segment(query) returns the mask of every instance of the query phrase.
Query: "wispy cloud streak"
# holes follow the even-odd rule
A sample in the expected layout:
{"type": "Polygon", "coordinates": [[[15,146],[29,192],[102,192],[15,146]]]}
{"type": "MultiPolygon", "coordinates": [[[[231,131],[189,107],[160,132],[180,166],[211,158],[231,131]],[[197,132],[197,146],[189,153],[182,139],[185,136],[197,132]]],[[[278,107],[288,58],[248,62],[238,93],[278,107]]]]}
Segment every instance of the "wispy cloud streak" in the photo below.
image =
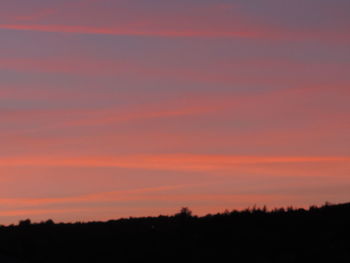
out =
{"type": "Polygon", "coordinates": [[[239,165],[270,164],[282,164],[305,163],[341,162],[350,164],[350,157],[279,157],[281,156],[271,157],[239,156],[213,155],[202,155],[171,154],[167,155],[144,155],[97,157],[73,157],[69,158],[55,157],[47,157],[7,158],[0,158],[0,166],[6,167],[17,166],[49,166],[58,167],[62,166],[67,167],[114,167],[131,168],[157,170],[179,170],[200,171],[229,169],[239,165]]]}

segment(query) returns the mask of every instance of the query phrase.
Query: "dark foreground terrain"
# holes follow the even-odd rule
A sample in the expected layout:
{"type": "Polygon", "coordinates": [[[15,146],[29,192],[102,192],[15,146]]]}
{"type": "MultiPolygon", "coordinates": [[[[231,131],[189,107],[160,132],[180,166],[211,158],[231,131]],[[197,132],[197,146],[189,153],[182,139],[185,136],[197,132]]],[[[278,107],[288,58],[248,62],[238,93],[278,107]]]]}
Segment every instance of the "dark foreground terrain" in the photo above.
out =
{"type": "Polygon", "coordinates": [[[238,212],[234,211],[221,214],[198,217],[192,216],[188,209],[184,209],[174,216],[163,216],[148,218],[135,218],[104,222],[65,224],[55,224],[51,221],[34,225],[28,220],[22,221],[16,226],[0,227],[0,262],[54,262],[99,262],[103,263],[118,262],[270,262],[350,262],[350,203],[339,205],[326,205],[320,208],[312,207],[308,210],[298,209],[276,210],[268,212],[263,209],[254,209],[238,212]]]}

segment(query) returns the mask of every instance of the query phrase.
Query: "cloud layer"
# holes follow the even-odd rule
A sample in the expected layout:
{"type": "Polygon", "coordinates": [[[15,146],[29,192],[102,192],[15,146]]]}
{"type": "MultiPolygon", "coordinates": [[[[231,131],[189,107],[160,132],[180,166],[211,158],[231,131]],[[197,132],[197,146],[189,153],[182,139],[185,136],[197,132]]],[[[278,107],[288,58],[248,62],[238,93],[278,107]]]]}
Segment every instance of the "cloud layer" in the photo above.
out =
{"type": "Polygon", "coordinates": [[[0,189],[0,224],[12,223],[27,216],[38,221],[50,218],[64,221],[109,219],[113,217],[151,215],[174,213],[182,206],[189,206],[197,213],[203,214],[255,205],[284,206],[288,205],[303,206],[314,204],[349,201],[350,137],[350,96],[349,4],[347,0],[243,1],[180,0],[176,1],[77,0],[29,1],[2,1],[0,11],[0,189]]]}

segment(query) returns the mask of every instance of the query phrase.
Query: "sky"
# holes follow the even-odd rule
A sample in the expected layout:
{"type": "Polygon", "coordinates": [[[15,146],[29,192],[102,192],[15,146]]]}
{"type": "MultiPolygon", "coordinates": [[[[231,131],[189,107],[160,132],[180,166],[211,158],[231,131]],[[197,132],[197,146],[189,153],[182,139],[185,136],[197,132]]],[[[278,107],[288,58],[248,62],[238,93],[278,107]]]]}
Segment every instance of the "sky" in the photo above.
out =
{"type": "Polygon", "coordinates": [[[350,202],[350,1],[346,0],[56,0],[2,0],[0,4],[0,224],[16,223],[21,219],[29,218],[37,222],[49,219],[62,222],[104,220],[113,218],[173,214],[187,206],[198,215],[265,205],[269,208],[285,206],[304,207],[326,203],[350,202]]]}

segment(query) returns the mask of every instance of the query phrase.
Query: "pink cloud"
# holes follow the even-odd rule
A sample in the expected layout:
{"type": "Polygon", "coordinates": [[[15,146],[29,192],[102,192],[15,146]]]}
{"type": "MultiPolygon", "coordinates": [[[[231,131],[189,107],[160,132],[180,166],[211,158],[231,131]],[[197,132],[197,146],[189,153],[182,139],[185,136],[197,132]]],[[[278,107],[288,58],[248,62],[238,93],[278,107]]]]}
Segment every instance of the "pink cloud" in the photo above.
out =
{"type": "Polygon", "coordinates": [[[56,5],[49,5],[45,8],[18,15],[15,9],[0,26],[1,29],[29,31],[82,34],[135,36],[162,37],[171,37],[232,38],[239,38],[292,41],[301,41],[310,40],[335,43],[347,43],[350,39],[350,35],[345,30],[330,30],[326,28],[317,29],[310,27],[292,29],[286,25],[268,22],[256,14],[251,13],[240,5],[216,3],[202,3],[198,5],[190,1],[186,8],[175,3],[161,4],[157,10],[145,8],[135,8],[135,3],[124,1],[113,2],[107,1],[80,1],[78,2],[56,5]],[[24,24],[22,20],[30,22],[24,24]]]}
{"type": "Polygon", "coordinates": [[[241,171],[245,169],[254,171],[264,169],[264,165],[277,165],[302,164],[325,163],[350,165],[350,157],[295,157],[275,157],[271,156],[267,157],[243,156],[217,155],[163,154],[165,155],[135,155],[84,157],[62,157],[58,156],[54,157],[26,157],[0,158],[0,166],[7,167],[29,166],[30,167],[36,166],[49,167],[114,167],[153,170],[193,171],[233,171],[237,170],[241,171]]]}
{"type": "Polygon", "coordinates": [[[218,32],[210,31],[176,30],[158,30],[144,29],[144,30],[128,28],[99,27],[77,26],[55,25],[37,25],[15,24],[0,24],[0,29],[4,29],[26,31],[53,32],[51,33],[70,33],[85,34],[108,35],[114,35],[137,36],[146,36],[169,37],[235,37],[252,38],[256,38],[260,36],[264,36],[264,34],[257,32],[240,31],[234,32],[218,32]]]}
{"type": "Polygon", "coordinates": [[[136,27],[107,27],[72,25],[63,25],[25,24],[0,24],[0,29],[24,31],[34,31],[52,33],[86,34],[103,35],[132,36],[162,37],[173,38],[181,37],[182,38],[236,38],[259,39],[263,39],[289,41],[318,41],[330,43],[346,43],[350,40],[350,36],[345,33],[319,32],[320,33],[308,32],[288,32],[288,30],[281,28],[263,27],[255,26],[255,28],[249,29],[243,27],[242,29],[234,29],[223,31],[203,29],[156,29],[144,26],[140,28],[136,27]]]}

